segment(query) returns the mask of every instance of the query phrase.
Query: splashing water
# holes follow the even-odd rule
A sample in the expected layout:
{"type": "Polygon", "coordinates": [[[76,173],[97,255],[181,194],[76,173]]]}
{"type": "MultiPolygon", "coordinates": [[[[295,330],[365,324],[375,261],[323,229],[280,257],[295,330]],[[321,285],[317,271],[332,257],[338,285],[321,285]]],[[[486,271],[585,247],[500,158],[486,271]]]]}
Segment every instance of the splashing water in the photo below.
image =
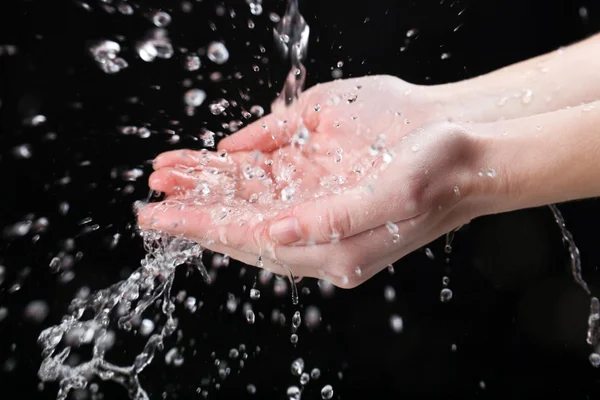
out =
{"type": "MultiPolygon", "coordinates": [[[[43,360],[37,374],[43,382],[59,381],[58,400],[65,400],[71,390],[86,388],[89,381],[96,377],[102,380],[115,382],[127,388],[130,398],[137,400],[147,400],[149,396],[140,384],[139,375],[153,360],[157,349],[162,352],[164,339],[173,334],[177,327],[177,320],[173,318],[175,304],[171,298],[171,291],[177,267],[184,264],[194,266],[206,283],[211,280],[202,262],[203,247],[199,244],[181,237],[176,237],[155,231],[143,231],[142,235],[146,256],[141,262],[141,267],[124,280],[85,297],[73,299],[69,307],[69,314],[63,317],[60,324],[47,328],[39,335],[38,342],[43,349],[43,360]],[[162,323],[159,333],[150,335],[143,349],[135,358],[131,365],[120,366],[106,360],[105,355],[114,343],[116,330],[149,334],[153,330],[144,325],[142,314],[152,306],[161,303],[162,323]],[[74,366],[67,363],[68,356],[83,346],[92,346],[91,358],[74,366]]],[[[306,71],[302,63],[308,43],[309,28],[298,9],[297,0],[291,0],[284,15],[275,29],[275,36],[283,57],[290,59],[292,68],[285,82],[281,97],[275,103],[288,107],[300,95],[304,82],[306,71]]],[[[136,49],[142,61],[151,62],[158,58],[170,58],[173,54],[173,49],[165,31],[160,29],[171,21],[163,14],[154,16],[153,23],[159,27],[146,35],[145,39],[137,43],[136,49]]],[[[91,54],[104,72],[115,73],[128,66],[125,61],[117,57],[120,47],[116,42],[104,41],[93,45],[90,49],[91,54]]],[[[208,58],[216,64],[223,64],[230,57],[227,50],[220,42],[209,45],[208,58]]],[[[201,89],[189,89],[184,98],[189,107],[198,107],[204,102],[206,95],[201,89]]],[[[295,279],[291,271],[286,265],[280,264],[288,276],[292,290],[292,301],[295,306],[298,302],[298,292],[295,279]]],[[[199,60],[192,58],[187,61],[186,68],[194,70],[199,69],[199,60]]],[[[301,319],[298,311],[292,319],[294,332],[298,329],[301,319]]],[[[291,342],[296,343],[297,335],[293,332],[291,342]]],[[[254,321],[254,314],[248,318],[254,321]]]]}
{"type": "Polygon", "coordinates": [[[156,350],[163,350],[163,339],[173,333],[178,325],[172,315],[176,307],[171,298],[171,290],[177,266],[187,263],[195,266],[206,282],[210,279],[201,260],[202,250],[200,245],[183,238],[169,236],[153,231],[147,231],[142,234],[147,255],[141,262],[141,267],[124,280],[105,289],[97,291],[86,298],[74,298],[69,307],[70,315],[64,316],[60,324],[46,329],[39,335],[38,342],[43,348],[43,360],[38,373],[42,381],[60,381],[60,388],[56,399],[66,399],[70,390],[85,388],[89,380],[94,376],[123,385],[128,391],[131,399],[142,400],[150,398],[140,384],[138,376],[153,360],[156,350]],[[118,329],[129,331],[140,325],[142,313],[158,301],[162,301],[161,311],[164,316],[164,323],[160,332],[150,336],[142,352],[137,355],[132,365],[126,366],[118,366],[105,360],[105,355],[114,340],[114,333],[111,329],[111,321],[116,320],[118,329]],[[93,348],[91,360],[72,367],[64,363],[73,348],[91,344],[93,348]],[[83,318],[86,313],[92,316],[86,319],[83,318]]]}

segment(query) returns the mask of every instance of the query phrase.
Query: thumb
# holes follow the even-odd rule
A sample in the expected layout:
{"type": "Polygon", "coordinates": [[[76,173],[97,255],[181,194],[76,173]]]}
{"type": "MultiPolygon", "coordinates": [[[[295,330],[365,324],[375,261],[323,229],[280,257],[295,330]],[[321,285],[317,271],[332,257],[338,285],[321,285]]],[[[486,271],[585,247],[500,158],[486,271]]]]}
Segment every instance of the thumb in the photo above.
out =
{"type": "Polygon", "coordinates": [[[395,223],[411,219],[423,214],[424,210],[419,210],[414,202],[409,201],[412,197],[395,185],[378,181],[377,189],[373,189],[373,185],[357,186],[339,194],[331,195],[304,203],[293,208],[274,220],[269,227],[269,234],[272,241],[281,245],[297,244],[295,245],[326,243],[343,239],[387,224],[391,235],[396,234],[396,239],[401,239],[402,234],[395,223]]]}

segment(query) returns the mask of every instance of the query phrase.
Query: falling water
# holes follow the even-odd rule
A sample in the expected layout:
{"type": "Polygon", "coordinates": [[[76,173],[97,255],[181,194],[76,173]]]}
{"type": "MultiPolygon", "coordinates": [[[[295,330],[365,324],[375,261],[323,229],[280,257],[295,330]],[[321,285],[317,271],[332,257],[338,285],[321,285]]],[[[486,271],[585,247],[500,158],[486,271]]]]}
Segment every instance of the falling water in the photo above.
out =
{"type": "Polygon", "coordinates": [[[279,100],[286,106],[290,105],[299,97],[305,81],[306,73],[306,69],[302,62],[307,52],[310,29],[305,20],[299,11],[298,0],[289,0],[285,13],[274,30],[274,34],[276,45],[279,50],[281,55],[285,60],[289,60],[291,64],[291,68],[288,74],[279,100]]]}
{"type": "MultiPolygon", "coordinates": [[[[59,324],[45,329],[39,336],[38,341],[43,350],[43,359],[38,374],[42,381],[59,381],[59,391],[56,399],[65,400],[71,390],[86,388],[89,381],[95,377],[118,383],[127,389],[130,397],[135,400],[145,400],[150,398],[139,382],[139,375],[153,360],[156,350],[163,350],[163,340],[177,329],[177,320],[172,316],[176,306],[171,298],[171,289],[175,276],[176,267],[185,264],[195,267],[205,281],[209,282],[210,278],[202,262],[203,247],[199,244],[181,237],[175,237],[155,231],[144,231],[142,235],[147,255],[141,262],[141,266],[125,280],[85,297],[73,299],[69,307],[69,314],[63,317],[59,324]],[[113,364],[105,359],[106,352],[114,342],[116,330],[139,332],[143,330],[142,313],[155,304],[160,304],[163,320],[160,332],[149,337],[141,353],[137,355],[131,365],[122,366],[113,364]],[[92,358],[73,367],[66,362],[69,355],[80,347],[92,345],[92,358]]],[[[305,80],[306,70],[302,63],[308,44],[309,28],[299,11],[297,0],[291,0],[284,15],[275,29],[275,36],[282,55],[291,62],[291,69],[286,80],[280,97],[273,105],[282,104],[287,107],[300,95],[305,80]]],[[[137,50],[143,61],[152,62],[155,57],[170,58],[173,49],[164,31],[153,31],[145,40],[137,44],[137,50]]],[[[90,51],[101,68],[108,73],[115,73],[128,66],[126,62],[117,57],[121,47],[114,42],[106,41],[92,45],[90,51]]],[[[218,65],[227,61],[229,51],[220,43],[212,43],[209,47],[209,59],[218,65]]],[[[201,105],[206,95],[200,89],[186,93],[186,103],[194,108],[201,105]]],[[[293,304],[298,304],[298,293],[294,276],[289,268],[282,264],[290,280],[293,304]]],[[[292,343],[298,342],[296,331],[301,323],[300,315],[297,311],[292,319],[293,325],[292,343]]],[[[198,61],[193,59],[187,61],[188,68],[197,69],[198,61]]]]}
{"type": "Polygon", "coordinates": [[[172,317],[176,306],[171,299],[171,290],[177,266],[187,263],[199,271],[205,281],[209,281],[209,276],[201,260],[202,250],[201,245],[183,238],[170,236],[152,231],[147,231],[142,234],[147,255],[141,262],[141,266],[125,280],[83,298],[74,298],[69,307],[69,315],[64,316],[60,324],[47,328],[40,334],[38,341],[43,349],[43,360],[38,373],[41,381],[60,381],[60,386],[57,399],[64,400],[72,389],[84,389],[91,378],[96,377],[121,384],[127,389],[130,397],[136,400],[144,400],[149,398],[139,381],[138,376],[153,360],[156,350],[163,350],[163,338],[171,335],[177,327],[177,320],[172,317]],[[161,309],[164,321],[160,333],[150,335],[142,352],[136,356],[133,364],[126,366],[119,366],[105,360],[105,354],[114,341],[115,328],[111,322],[117,320],[117,329],[127,331],[137,331],[140,327],[142,313],[157,302],[161,302],[161,309]],[[76,366],[68,366],[65,362],[72,350],[84,345],[91,345],[93,349],[91,359],[76,366]]]}
{"type": "MultiPolygon", "coordinates": [[[[284,60],[289,60],[291,64],[291,68],[284,83],[280,96],[273,104],[273,108],[275,112],[293,104],[295,100],[299,98],[304,85],[306,74],[306,69],[302,62],[307,52],[310,29],[304,18],[299,11],[298,0],[289,0],[285,13],[275,28],[274,31],[275,44],[284,60]]],[[[298,293],[296,281],[290,269],[285,264],[280,264],[287,272],[292,290],[292,301],[294,305],[298,304],[298,293]]],[[[308,136],[308,131],[300,122],[297,132],[305,132],[308,136]]]]}
{"type": "Polygon", "coordinates": [[[563,241],[569,249],[571,272],[574,280],[590,297],[590,312],[588,320],[587,343],[592,346],[593,351],[589,358],[591,363],[595,367],[600,367],[600,302],[597,297],[592,296],[590,289],[582,276],[581,265],[581,258],[579,250],[575,244],[573,236],[567,228],[562,214],[556,205],[550,205],[553,216],[561,231],[563,241]]]}

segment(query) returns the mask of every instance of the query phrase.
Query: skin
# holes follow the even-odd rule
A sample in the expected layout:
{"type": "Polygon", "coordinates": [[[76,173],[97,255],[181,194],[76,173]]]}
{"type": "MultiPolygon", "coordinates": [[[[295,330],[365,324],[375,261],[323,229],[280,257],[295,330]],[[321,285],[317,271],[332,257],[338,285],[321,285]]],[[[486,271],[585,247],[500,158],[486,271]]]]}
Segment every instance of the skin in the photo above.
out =
{"type": "Polygon", "coordinates": [[[417,86],[387,75],[335,81],[310,88],[290,108],[273,107],[273,113],[219,142],[219,150],[229,152],[224,157],[214,153],[180,150],[159,154],[154,163],[155,171],[149,179],[150,188],[167,194],[165,202],[147,205],[138,210],[141,229],[156,229],[185,236],[246,263],[260,266],[282,275],[288,267],[295,276],[324,278],[345,289],[361,284],[394,261],[479,216],[600,195],[600,166],[595,160],[600,151],[600,102],[600,87],[593,78],[600,66],[600,57],[589,57],[600,52],[598,35],[576,45],[471,80],[439,86],[417,86]],[[304,125],[311,138],[299,142],[296,133],[304,125]],[[576,64],[579,74],[571,74],[576,64]],[[295,191],[290,197],[290,182],[295,191]]]}

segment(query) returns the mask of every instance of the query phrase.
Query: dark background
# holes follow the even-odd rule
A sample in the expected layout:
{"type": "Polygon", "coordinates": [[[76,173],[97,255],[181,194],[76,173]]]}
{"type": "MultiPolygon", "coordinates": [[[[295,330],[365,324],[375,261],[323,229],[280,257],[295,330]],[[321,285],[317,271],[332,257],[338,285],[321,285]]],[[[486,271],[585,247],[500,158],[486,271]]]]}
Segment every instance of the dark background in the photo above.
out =
{"type": "MultiPolygon", "coordinates": [[[[218,16],[214,8],[224,4],[213,0],[194,1],[192,13],[183,13],[177,1],[141,1],[132,17],[106,11],[100,2],[90,1],[91,12],[74,2],[34,0],[3,3],[0,43],[16,45],[17,55],[0,55],[0,191],[0,229],[5,229],[0,246],[0,263],[6,270],[0,289],[0,307],[7,307],[9,316],[0,322],[0,398],[54,398],[57,387],[53,383],[39,389],[36,374],[41,359],[36,337],[43,328],[58,323],[72,297],[82,285],[98,290],[127,276],[144,256],[131,209],[133,201],[147,197],[148,160],[166,149],[202,146],[198,136],[203,125],[217,132],[221,123],[241,118],[241,111],[257,103],[267,108],[279,89],[285,72],[274,52],[269,12],[283,13],[284,2],[265,0],[261,16],[252,16],[245,1],[227,1],[225,16],[218,16]],[[152,26],[142,13],[153,8],[165,9],[174,17],[168,31],[177,51],[172,59],[146,63],[135,57],[134,43],[152,26]],[[130,67],[115,75],[104,74],[87,54],[88,41],[105,38],[119,41],[130,67]],[[182,47],[195,50],[214,40],[223,40],[232,55],[228,63],[218,67],[203,56],[201,71],[189,72],[182,67],[182,47]],[[186,77],[209,95],[195,117],[185,116],[182,99],[186,77]],[[68,282],[48,267],[51,259],[61,251],[74,258],[74,279],[68,282]],[[39,325],[23,317],[24,307],[34,298],[46,301],[51,311],[39,325]],[[221,97],[238,101],[227,116],[211,116],[207,104],[221,97]],[[117,128],[127,124],[149,127],[151,138],[122,135],[117,128]],[[19,238],[9,233],[14,222],[34,220],[30,233],[19,238]],[[143,168],[147,175],[133,181],[124,180],[122,172],[135,167],[143,168]],[[36,113],[45,115],[48,121],[34,128],[23,122],[36,113]],[[28,143],[32,157],[16,158],[13,148],[28,143]],[[208,75],[220,70],[224,80],[214,84],[208,75]],[[63,201],[71,205],[66,215],[58,211],[63,201]],[[182,138],[178,145],[168,142],[174,132],[182,138]],[[115,233],[122,234],[117,246],[109,246],[115,233]],[[64,249],[68,238],[74,239],[75,247],[64,249]],[[248,17],[256,23],[254,30],[247,27],[248,17]],[[47,217],[48,227],[34,221],[47,217]],[[240,90],[251,98],[241,99],[240,90]]],[[[209,398],[285,398],[286,387],[299,384],[290,371],[291,361],[302,356],[308,370],[319,366],[323,376],[307,385],[302,397],[316,399],[323,385],[332,384],[336,398],[538,398],[593,399],[600,395],[600,373],[586,360],[591,350],[585,342],[588,299],[569,276],[567,252],[547,207],[478,219],[457,234],[449,267],[444,263],[443,240],[431,244],[435,261],[418,251],[395,264],[395,275],[385,271],[361,287],[324,297],[313,280],[299,284],[312,292],[300,298],[300,309],[316,304],[324,319],[313,333],[301,327],[296,348],[289,341],[292,306],[289,294],[282,298],[263,286],[261,299],[252,304],[265,317],[248,326],[239,306],[235,314],[222,310],[229,292],[249,302],[248,289],[258,273],[232,262],[228,268],[221,268],[214,284],[207,287],[197,275],[180,276],[176,285],[205,303],[197,314],[180,310],[185,362],[181,367],[166,366],[162,353],[141,377],[152,398],[197,398],[196,387],[208,388],[209,398]],[[214,378],[217,371],[211,353],[221,360],[242,343],[250,350],[244,368],[230,361],[232,372],[217,391],[213,383],[201,385],[203,378],[214,378]],[[439,299],[442,276],[448,274],[454,298],[445,305],[439,299]],[[391,314],[401,314],[406,328],[398,335],[389,328],[391,314]],[[271,323],[271,310],[280,308],[289,320],[285,327],[271,323]],[[397,294],[395,302],[384,301],[384,285],[393,285],[397,294]],[[246,384],[256,384],[257,394],[248,394],[246,384]]],[[[311,28],[307,84],[331,80],[332,69],[342,60],[344,77],[388,73],[415,83],[432,84],[465,79],[569,44],[600,30],[599,1],[476,1],[304,0],[300,6],[311,28]],[[418,34],[406,42],[408,29],[418,29],[418,34]],[[441,60],[441,53],[451,53],[450,59],[441,60]]],[[[595,199],[560,206],[583,256],[584,274],[598,296],[600,206],[595,199]]],[[[141,342],[121,331],[110,359],[132,362],[141,342]]],[[[125,390],[105,382],[99,386],[107,400],[127,398],[125,390]]]]}

